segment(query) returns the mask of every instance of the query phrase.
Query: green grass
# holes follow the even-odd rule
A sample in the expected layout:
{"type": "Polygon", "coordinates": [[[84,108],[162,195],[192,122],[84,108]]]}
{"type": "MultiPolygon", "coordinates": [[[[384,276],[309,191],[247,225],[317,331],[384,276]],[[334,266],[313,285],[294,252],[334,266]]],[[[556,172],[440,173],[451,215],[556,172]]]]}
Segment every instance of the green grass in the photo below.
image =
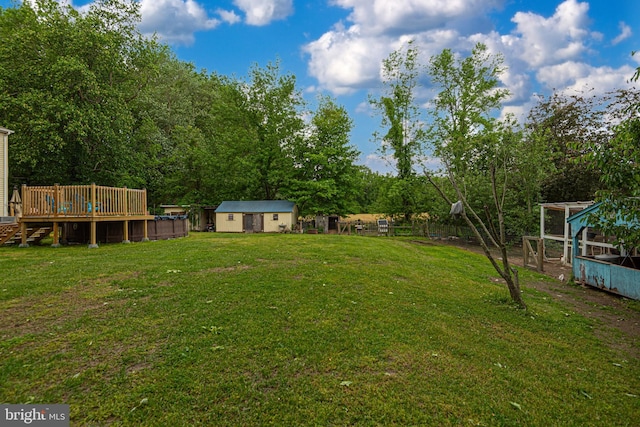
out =
{"type": "Polygon", "coordinates": [[[640,363],[601,343],[594,333],[594,324],[525,285],[528,280],[545,280],[529,271],[521,272],[529,312],[518,311],[508,300],[508,291],[491,279],[496,275],[483,257],[448,246],[419,245],[403,239],[316,235],[231,235],[205,233],[178,240],[103,246],[94,251],[82,246],[57,248],[0,248],[0,401],[7,403],[69,403],[72,425],[214,425],[218,426],[305,425],[459,425],[594,426],[637,425],[640,415],[640,363]]]}

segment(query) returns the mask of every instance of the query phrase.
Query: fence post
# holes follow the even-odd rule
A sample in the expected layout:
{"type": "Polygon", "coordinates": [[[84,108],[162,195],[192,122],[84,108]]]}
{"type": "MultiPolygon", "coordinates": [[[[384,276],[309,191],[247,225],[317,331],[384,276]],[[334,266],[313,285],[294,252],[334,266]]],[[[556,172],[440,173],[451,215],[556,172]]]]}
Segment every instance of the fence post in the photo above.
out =
{"type": "Polygon", "coordinates": [[[537,249],[539,272],[544,272],[544,239],[540,238],[538,241],[537,249]]]}

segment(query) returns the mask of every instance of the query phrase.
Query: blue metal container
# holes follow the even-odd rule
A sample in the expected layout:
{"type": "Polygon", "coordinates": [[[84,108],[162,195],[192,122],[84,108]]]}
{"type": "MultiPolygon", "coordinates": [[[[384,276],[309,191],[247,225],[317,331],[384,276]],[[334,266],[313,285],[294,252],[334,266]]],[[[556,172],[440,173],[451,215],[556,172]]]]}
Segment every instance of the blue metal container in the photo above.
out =
{"type": "Polygon", "coordinates": [[[570,224],[573,247],[572,268],[574,277],[579,283],[607,290],[629,298],[640,300],[640,269],[632,267],[640,267],[640,257],[624,257],[616,255],[607,255],[585,256],[580,254],[579,237],[585,227],[593,226],[590,220],[597,212],[601,203],[597,203],[570,217],[566,220],[570,224]]]}

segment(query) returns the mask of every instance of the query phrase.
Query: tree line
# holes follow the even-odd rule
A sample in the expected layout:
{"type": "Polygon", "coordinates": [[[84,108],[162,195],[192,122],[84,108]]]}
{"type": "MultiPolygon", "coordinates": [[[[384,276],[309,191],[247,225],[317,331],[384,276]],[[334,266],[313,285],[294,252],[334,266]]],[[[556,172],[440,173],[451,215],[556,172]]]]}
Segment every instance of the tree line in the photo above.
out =
{"type": "Polygon", "coordinates": [[[485,218],[497,221],[498,212],[485,209],[486,202],[499,198],[506,234],[534,233],[539,224],[536,209],[538,202],[587,200],[608,195],[637,195],[637,149],[638,90],[625,88],[604,96],[555,94],[540,99],[523,124],[510,117],[498,119],[497,115],[509,96],[497,81],[504,68],[500,55],[492,55],[480,44],[464,59],[447,50],[425,62],[412,42],[390,55],[382,64],[383,92],[368,99],[381,118],[381,129],[371,136],[380,143],[380,153],[392,158],[396,174],[382,175],[357,164],[359,153],[349,138],[353,123],[344,107],[328,96],[319,96],[312,106],[304,100],[293,75],[282,70],[278,61],[250,68],[245,79],[195,69],[194,65],[178,59],[167,45],[138,33],[139,3],[128,0],[99,0],[85,14],[53,0],[36,0],[0,10],[0,114],[2,125],[16,131],[10,139],[10,181],[16,185],[86,184],[91,183],[148,189],[150,204],[175,203],[213,205],[228,199],[288,199],[297,202],[304,215],[381,212],[405,221],[424,212],[443,221],[452,221],[442,195],[458,200],[462,195],[485,218]],[[426,81],[439,92],[429,109],[417,104],[416,95],[426,81]],[[427,166],[424,159],[436,159],[438,167],[427,166]],[[463,178],[456,188],[449,174],[463,178]],[[506,190],[495,195],[493,187],[506,190]]]}
{"type": "Polygon", "coordinates": [[[10,181],[16,185],[84,184],[94,182],[105,185],[147,188],[150,205],[165,203],[190,203],[213,205],[227,199],[287,199],[296,201],[304,213],[346,213],[359,209],[354,190],[363,171],[356,164],[359,153],[349,140],[352,122],[345,109],[328,96],[319,96],[312,111],[297,86],[295,76],[282,71],[278,61],[251,68],[246,80],[196,70],[192,64],[178,60],[169,47],[139,33],[136,26],[140,19],[138,3],[124,0],[100,0],[84,14],[53,0],[37,0],[0,11],[0,95],[0,115],[4,126],[16,131],[10,140],[10,181]]]}

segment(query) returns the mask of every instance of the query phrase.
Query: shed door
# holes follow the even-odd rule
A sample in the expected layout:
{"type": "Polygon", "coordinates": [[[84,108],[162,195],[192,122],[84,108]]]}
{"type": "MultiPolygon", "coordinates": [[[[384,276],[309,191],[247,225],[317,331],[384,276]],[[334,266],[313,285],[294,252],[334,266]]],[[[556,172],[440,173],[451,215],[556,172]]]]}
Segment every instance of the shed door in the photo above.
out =
{"type": "Polygon", "coordinates": [[[243,231],[246,232],[253,232],[253,219],[254,215],[252,214],[244,214],[243,219],[243,231]]]}
{"type": "Polygon", "coordinates": [[[244,232],[250,233],[255,232],[263,232],[263,214],[244,214],[243,219],[243,228],[244,232]]]}
{"type": "Polygon", "coordinates": [[[262,232],[263,230],[263,214],[254,214],[253,217],[253,231],[256,232],[262,232]]]}

